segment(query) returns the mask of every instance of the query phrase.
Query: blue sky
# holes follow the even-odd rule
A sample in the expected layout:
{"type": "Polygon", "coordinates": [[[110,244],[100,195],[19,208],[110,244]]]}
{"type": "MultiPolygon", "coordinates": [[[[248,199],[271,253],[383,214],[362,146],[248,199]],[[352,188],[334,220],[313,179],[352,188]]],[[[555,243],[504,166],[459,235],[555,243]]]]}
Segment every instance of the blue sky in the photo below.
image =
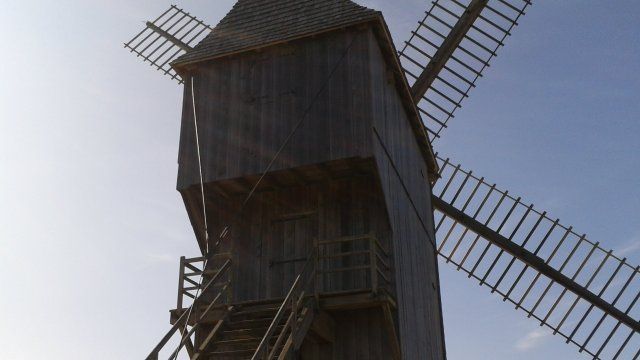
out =
{"type": "MultiPolygon", "coordinates": [[[[141,359],[167,328],[168,309],[175,306],[178,257],[198,254],[192,232],[175,186],[181,88],[126,52],[121,44],[142,27],[142,21],[156,16],[170,4],[157,1],[60,1],[8,2],[0,13],[0,232],[0,305],[5,311],[0,327],[0,358],[9,360],[45,358],[58,359],[141,359]]],[[[640,2],[556,1],[537,1],[435,147],[439,151],[539,207],[609,248],[623,252],[633,264],[640,264],[640,141],[640,2]]],[[[581,359],[574,348],[549,334],[484,289],[444,265],[440,268],[449,359],[581,359]]],[[[413,29],[428,1],[421,0],[364,1],[360,2],[383,11],[398,45],[413,29]]],[[[185,0],[177,3],[213,25],[229,10],[233,0],[203,1],[185,0]]]]}

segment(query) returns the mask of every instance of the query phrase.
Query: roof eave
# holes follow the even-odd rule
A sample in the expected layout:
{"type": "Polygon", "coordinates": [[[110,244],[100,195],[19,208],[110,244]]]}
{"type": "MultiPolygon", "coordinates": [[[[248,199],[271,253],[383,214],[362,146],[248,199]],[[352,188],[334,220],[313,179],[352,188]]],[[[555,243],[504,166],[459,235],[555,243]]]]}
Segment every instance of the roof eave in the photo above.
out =
{"type": "Polygon", "coordinates": [[[438,178],[439,168],[431,142],[429,140],[426,129],[419,114],[417,106],[413,99],[408,81],[403,70],[392,39],[391,34],[381,13],[377,20],[381,34],[377,34],[384,37],[381,44],[386,43],[388,47],[382,50],[386,51],[389,58],[393,59],[393,72],[397,82],[401,84],[398,88],[401,94],[405,107],[412,113],[408,114],[411,121],[414,132],[420,144],[423,156],[429,168],[429,181],[433,184],[438,178]]]}
{"type": "Polygon", "coordinates": [[[342,24],[339,26],[329,27],[320,31],[300,33],[293,36],[275,41],[267,42],[258,46],[239,48],[235,50],[212,55],[208,56],[204,56],[196,59],[183,61],[177,60],[173,61],[170,65],[177,73],[186,73],[191,66],[201,63],[228,57],[252,51],[259,51],[271,47],[314,36],[323,35],[332,32],[372,22],[376,22],[381,15],[379,13],[378,16],[367,19],[350,22],[342,24]]]}

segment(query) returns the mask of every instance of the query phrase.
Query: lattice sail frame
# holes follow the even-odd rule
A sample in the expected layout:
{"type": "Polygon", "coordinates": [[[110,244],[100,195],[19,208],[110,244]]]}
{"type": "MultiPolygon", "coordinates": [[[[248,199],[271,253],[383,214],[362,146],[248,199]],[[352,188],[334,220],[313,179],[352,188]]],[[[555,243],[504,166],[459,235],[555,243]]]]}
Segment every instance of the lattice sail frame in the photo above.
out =
{"type": "Polygon", "coordinates": [[[161,72],[182,84],[184,82],[170,65],[172,61],[176,59],[202,40],[213,28],[182,9],[173,5],[152,22],[146,22],[145,28],[124,45],[128,49],[161,72]]]}
{"type": "MultiPolygon", "coordinates": [[[[418,104],[419,109],[431,140],[438,138],[462,103],[484,72],[516,25],[520,17],[524,15],[527,7],[532,3],[528,0],[489,0],[463,39],[418,104]]],[[[412,85],[427,66],[448,35],[467,9],[472,0],[435,0],[399,54],[409,81],[412,85]]]]}
{"type": "MultiPolygon", "coordinates": [[[[447,203],[454,206],[496,232],[533,253],[555,269],[637,321],[640,317],[640,267],[634,267],[621,258],[564,225],[512,195],[457,165],[452,165],[448,159],[438,158],[441,162],[440,179],[434,187],[433,194],[447,203]]],[[[615,319],[592,304],[460,224],[438,210],[435,215],[438,250],[445,263],[450,263],[480,282],[527,314],[565,339],[567,343],[573,343],[579,347],[579,351],[587,353],[596,359],[637,359],[640,355],[640,334],[625,324],[615,319]]]]}

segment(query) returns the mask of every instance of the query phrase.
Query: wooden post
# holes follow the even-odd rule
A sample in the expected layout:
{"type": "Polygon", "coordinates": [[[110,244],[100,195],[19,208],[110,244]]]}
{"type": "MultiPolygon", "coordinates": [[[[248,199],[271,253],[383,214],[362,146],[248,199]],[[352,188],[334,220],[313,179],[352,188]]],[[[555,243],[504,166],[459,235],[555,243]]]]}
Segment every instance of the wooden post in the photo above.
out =
{"type": "MultiPolygon", "coordinates": [[[[233,262],[227,270],[228,274],[228,280],[227,282],[229,285],[227,289],[227,297],[226,301],[228,305],[229,304],[232,303],[233,291],[233,287],[232,289],[233,283],[233,262]]],[[[228,257],[229,260],[233,260],[230,254],[228,257]]]]}
{"type": "Polygon", "coordinates": [[[183,295],[184,287],[183,283],[184,273],[185,256],[180,257],[179,279],[177,302],[177,309],[182,309],[183,301],[183,295]]]}
{"type": "Polygon", "coordinates": [[[383,315],[385,322],[387,334],[391,342],[391,347],[393,356],[392,359],[395,360],[401,360],[402,358],[401,347],[397,336],[394,318],[390,307],[388,303],[382,306],[383,315]]]}
{"type": "Polygon", "coordinates": [[[320,272],[320,260],[319,262],[320,256],[320,248],[318,239],[314,237],[314,247],[315,249],[313,253],[315,257],[312,261],[315,263],[313,263],[314,269],[312,273],[313,275],[314,289],[314,297],[319,304],[320,285],[321,281],[319,280],[320,272]]]}
{"type": "MultiPolygon", "coordinates": [[[[292,297],[291,302],[292,300],[291,308],[291,312],[292,320],[290,325],[291,329],[290,336],[293,337],[295,333],[296,329],[296,325],[298,316],[297,311],[298,313],[298,307],[297,307],[299,299],[298,297],[292,297]]],[[[286,332],[286,329],[283,329],[283,332],[286,332]]],[[[303,293],[302,291],[301,295],[301,297],[303,293]]]]}
{"type": "Polygon", "coordinates": [[[372,232],[369,236],[369,251],[370,259],[371,283],[372,293],[377,296],[378,287],[377,270],[376,251],[376,247],[375,238],[372,232]]]}

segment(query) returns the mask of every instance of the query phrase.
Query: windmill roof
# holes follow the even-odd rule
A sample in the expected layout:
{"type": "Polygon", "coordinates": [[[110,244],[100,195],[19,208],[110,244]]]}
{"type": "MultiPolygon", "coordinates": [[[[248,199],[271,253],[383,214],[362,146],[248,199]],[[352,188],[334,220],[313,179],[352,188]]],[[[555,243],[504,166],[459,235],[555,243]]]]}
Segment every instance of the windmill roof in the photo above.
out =
{"type": "Polygon", "coordinates": [[[260,47],[265,47],[277,43],[360,23],[379,19],[381,15],[378,11],[372,10],[354,3],[349,0],[239,0],[232,9],[220,22],[211,33],[192,49],[174,61],[173,64],[178,66],[206,60],[260,47]]]}

